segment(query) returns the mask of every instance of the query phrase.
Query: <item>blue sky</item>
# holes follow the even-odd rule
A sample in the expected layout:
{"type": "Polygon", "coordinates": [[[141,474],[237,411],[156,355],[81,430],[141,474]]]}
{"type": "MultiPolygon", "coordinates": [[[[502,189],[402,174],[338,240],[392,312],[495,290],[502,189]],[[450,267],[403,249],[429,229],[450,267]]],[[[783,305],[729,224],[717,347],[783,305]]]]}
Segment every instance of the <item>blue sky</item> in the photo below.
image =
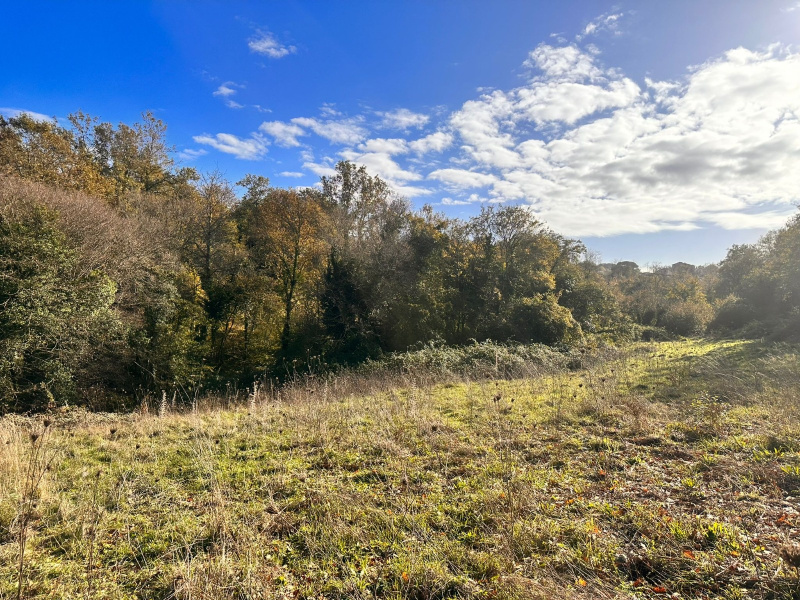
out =
{"type": "Polygon", "coordinates": [[[22,110],[61,118],[78,109],[110,122],[133,122],[147,109],[165,121],[180,162],[203,171],[218,169],[234,182],[247,173],[264,174],[279,186],[312,185],[342,158],[365,164],[418,206],[428,203],[447,214],[467,218],[488,203],[524,204],[559,233],[580,238],[605,260],[635,260],[640,263],[709,262],[722,259],[729,244],[753,241],[795,213],[800,193],[800,6],[799,0],[627,2],[398,1],[298,2],[172,2],[7,2],[0,40],[0,112],[8,115],[22,110]]]}

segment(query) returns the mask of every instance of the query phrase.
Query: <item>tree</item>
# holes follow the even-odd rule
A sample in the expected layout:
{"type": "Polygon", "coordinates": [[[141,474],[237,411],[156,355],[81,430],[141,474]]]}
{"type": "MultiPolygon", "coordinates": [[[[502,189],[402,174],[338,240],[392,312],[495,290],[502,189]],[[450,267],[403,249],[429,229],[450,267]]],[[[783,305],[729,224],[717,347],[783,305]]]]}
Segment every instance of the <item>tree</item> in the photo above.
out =
{"type": "Polygon", "coordinates": [[[0,310],[0,399],[0,411],[41,409],[50,404],[74,400],[84,372],[93,356],[120,334],[119,324],[111,309],[116,291],[116,285],[101,272],[80,273],[80,258],[73,249],[67,246],[64,236],[56,229],[56,215],[39,205],[19,215],[7,210],[0,214],[0,310]]]}
{"type": "Polygon", "coordinates": [[[24,113],[8,120],[0,116],[0,174],[11,175],[65,189],[83,191],[102,198],[108,198],[113,190],[113,183],[105,177],[95,160],[92,150],[86,143],[86,128],[91,125],[91,119],[79,112],[69,117],[77,132],[61,127],[55,119],[48,121],[37,120],[24,113]]]}
{"type": "Polygon", "coordinates": [[[106,122],[95,126],[92,141],[97,161],[104,175],[115,182],[115,196],[118,201],[127,193],[132,191],[149,192],[160,192],[177,180],[182,181],[193,178],[196,174],[191,170],[181,170],[176,175],[172,173],[174,162],[170,156],[174,149],[166,143],[166,125],[149,111],[142,114],[142,121],[131,126],[121,123],[115,128],[112,124],[106,122]]]}
{"type": "Polygon", "coordinates": [[[290,345],[295,311],[298,305],[311,303],[316,296],[315,283],[321,278],[325,255],[328,251],[328,222],[320,194],[312,189],[288,190],[267,188],[265,180],[251,177],[242,181],[239,185],[248,185],[245,209],[248,213],[245,228],[246,243],[256,267],[272,281],[276,292],[282,303],[283,315],[280,339],[280,351],[285,357],[290,345]]]}
{"type": "Polygon", "coordinates": [[[367,240],[380,236],[380,219],[376,218],[397,198],[386,182],[376,176],[370,176],[364,166],[358,166],[349,162],[341,161],[336,166],[336,175],[321,177],[322,195],[331,206],[335,221],[334,231],[336,238],[333,244],[341,251],[348,251],[351,244],[360,249],[367,240]]]}
{"type": "Polygon", "coordinates": [[[322,321],[327,338],[327,359],[335,364],[355,364],[376,356],[381,350],[370,315],[369,308],[353,277],[351,266],[333,249],[330,254],[324,279],[323,291],[321,295],[322,321]]]}

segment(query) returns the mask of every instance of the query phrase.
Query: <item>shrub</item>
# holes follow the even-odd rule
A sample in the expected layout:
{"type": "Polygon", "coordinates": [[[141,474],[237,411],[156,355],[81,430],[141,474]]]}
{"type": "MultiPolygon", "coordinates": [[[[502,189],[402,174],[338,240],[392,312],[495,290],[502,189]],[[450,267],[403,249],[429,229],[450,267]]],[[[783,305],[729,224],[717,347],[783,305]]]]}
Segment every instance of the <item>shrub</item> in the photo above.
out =
{"type": "Polygon", "coordinates": [[[713,331],[731,331],[739,329],[758,318],[755,310],[745,302],[732,294],[717,303],[715,314],[712,320],[709,324],[709,329],[713,331]]]}
{"type": "Polygon", "coordinates": [[[713,316],[713,310],[710,304],[703,298],[697,298],[671,304],[664,315],[659,321],[659,325],[663,326],[667,331],[680,335],[689,335],[703,333],[713,316]]]}

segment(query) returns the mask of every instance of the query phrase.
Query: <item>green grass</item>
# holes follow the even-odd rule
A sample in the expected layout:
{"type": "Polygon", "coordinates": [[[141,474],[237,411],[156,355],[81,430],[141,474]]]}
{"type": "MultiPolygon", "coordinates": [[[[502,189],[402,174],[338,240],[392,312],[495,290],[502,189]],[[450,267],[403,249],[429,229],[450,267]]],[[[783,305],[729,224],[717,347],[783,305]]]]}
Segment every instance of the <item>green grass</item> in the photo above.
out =
{"type": "Polygon", "coordinates": [[[186,414],[93,415],[75,411],[60,412],[45,431],[41,418],[8,417],[0,422],[0,598],[16,598],[23,474],[36,444],[50,467],[35,493],[24,563],[24,598],[546,598],[799,598],[797,572],[778,557],[781,546],[795,541],[800,507],[800,431],[797,420],[800,367],[795,347],[695,340],[586,351],[580,370],[550,369],[520,379],[460,378],[438,383],[410,377],[398,387],[362,394],[353,389],[380,389],[379,381],[367,386],[310,380],[236,410],[206,409],[186,414]],[[45,433],[32,443],[29,432],[45,433]]]}

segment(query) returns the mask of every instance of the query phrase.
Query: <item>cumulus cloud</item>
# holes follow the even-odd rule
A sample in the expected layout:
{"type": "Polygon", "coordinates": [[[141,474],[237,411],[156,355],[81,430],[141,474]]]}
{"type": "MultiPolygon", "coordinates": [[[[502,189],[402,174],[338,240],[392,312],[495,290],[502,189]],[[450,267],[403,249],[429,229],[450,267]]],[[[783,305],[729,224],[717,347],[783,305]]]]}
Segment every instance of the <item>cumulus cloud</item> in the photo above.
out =
{"type": "Polygon", "coordinates": [[[371,153],[383,153],[388,155],[403,154],[408,152],[408,144],[405,140],[396,138],[392,139],[378,138],[373,138],[359,145],[359,151],[371,153]]]}
{"type": "Polygon", "coordinates": [[[302,166],[306,169],[311,171],[314,174],[320,177],[328,177],[336,175],[336,171],[333,165],[325,163],[318,163],[313,161],[313,159],[304,162],[302,166]]]}
{"type": "Polygon", "coordinates": [[[259,130],[273,137],[278,145],[285,147],[296,147],[301,145],[297,138],[301,136],[308,135],[306,131],[298,125],[279,121],[263,122],[259,127],[259,130]]]}
{"type": "Polygon", "coordinates": [[[800,56],[777,46],[761,53],[740,48],[692,69],[682,82],[647,81],[645,90],[615,70],[603,68],[595,57],[572,46],[557,48],[543,44],[532,52],[526,65],[540,71],[527,85],[507,91],[497,90],[467,102],[451,116],[450,124],[462,143],[461,169],[436,169],[429,176],[452,185],[487,182],[492,199],[528,202],[539,216],[567,235],[604,235],[665,230],[691,230],[709,222],[729,229],[779,223],[788,214],[773,204],[791,205],[800,195],[800,175],[794,157],[800,155],[800,56]],[[473,177],[483,172],[485,181],[473,177]]]}
{"type": "Polygon", "coordinates": [[[333,119],[323,120],[306,117],[299,117],[291,120],[292,123],[309,129],[319,136],[324,138],[333,143],[342,144],[355,144],[363,140],[367,136],[367,131],[362,124],[363,119],[359,118],[341,119],[337,120],[333,119]]]}
{"type": "Polygon", "coordinates": [[[401,108],[396,110],[387,112],[378,112],[377,114],[382,117],[381,126],[385,128],[396,129],[405,131],[414,128],[421,128],[429,122],[430,117],[421,113],[417,113],[405,108],[401,108]]]}
{"type": "MultiPolygon", "coordinates": [[[[536,46],[524,63],[529,75],[517,88],[484,90],[450,113],[436,116],[435,131],[419,138],[371,135],[385,126],[360,116],[348,118],[327,104],[316,118],[304,117],[262,123],[258,132],[243,140],[229,134],[197,136],[196,141],[243,158],[258,158],[266,152],[266,135],[282,146],[301,148],[302,170],[319,175],[333,175],[336,160],[343,159],[362,164],[391,184],[399,193],[412,197],[428,194],[434,189],[444,193],[451,207],[463,203],[512,201],[529,205],[536,215],[558,231],[571,236],[596,236],[669,230],[686,231],[712,225],[725,228],[771,227],[782,224],[800,198],[800,174],[795,157],[800,156],[800,54],[778,45],[760,52],[739,48],[688,69],[684,77],[666,82],[648,78],[638,83],[620,71],[603,65],[599,53],[565,41],[559,46],[552,42],[536,46]],[[315,134],[336,147],[329,156],[317,161],[300,139],[315,134]]],[[[402,109],[379,115],[394,115],[395,130],[432,124],[428,117],[402,109]]]]}
{"type": "Polygon", "coordinates": [[[410,182],[421,181],[424,177],[420,173],[403,167],[394,159],[392,155],[407,153],[407,146],[405,141],[400,139],[388,139],[376,138],[359,145],[357,149],[347,149],[340,152],[339,156],[343,159],[366,167],[371,174],[381,176],[398,194],[408,197],[415,197],[429,194],[433,192],[428,188],[417,185],[410,185],[410,182]]]}
{"type": "Polygon", "coordinates": [[[458,169],[449,168],[432,171],[427,177],[441,181],[455,188],[466,189],[480,187],[484,187],[494,183],[498,180],[494,175],[458,169]]]}
{"type": "Polygon", "coordinates": [[[441,152],[450,147],[453,142],[453,135],[442,131],[438,131],[417,140],[408,143],[408,147],[414,152],[418,154],[426,154],[430,152],[441,152]]]}
{"type": "Polygon", "coordinates": [[[248,46],[252,52],[274,59],[279,59],[296,52],[296,47],[291,45],[285,45],[277,40],[277,39],[272,33],[265,31],[258,31],[257,35],[248,41],[248,46]]]}
{"type": "Polygon", "coordinates": [[[221,152],[233,155],[236,159],[255,160],[262,158],[267,151],[267,144],[265,140],[257,134],[253,134],[250,138],[240,138],[235,135],[226,133],[219,133],[213,136],[206,134],[192,137],[196,143],[207,145],[221,152]]]}
{"type": "Polygon", "coordinates": [[[301,172],[289,171],[284,171],[278,174],[278,175],[283,177],[298,178],[303,177],[306,175],[305,174],[301,172]]]}
{"type": "Polygon", "coordinates": [[[540,71],[546,79],[553,79],[561,81],[576,81],[595,80],[602,77],[603,72],[595,63],[594,57],[574,45],[555,47],[548,44],[541,44],[530,53],[527,60],[523,63],[526,67],[540,71]]]}

